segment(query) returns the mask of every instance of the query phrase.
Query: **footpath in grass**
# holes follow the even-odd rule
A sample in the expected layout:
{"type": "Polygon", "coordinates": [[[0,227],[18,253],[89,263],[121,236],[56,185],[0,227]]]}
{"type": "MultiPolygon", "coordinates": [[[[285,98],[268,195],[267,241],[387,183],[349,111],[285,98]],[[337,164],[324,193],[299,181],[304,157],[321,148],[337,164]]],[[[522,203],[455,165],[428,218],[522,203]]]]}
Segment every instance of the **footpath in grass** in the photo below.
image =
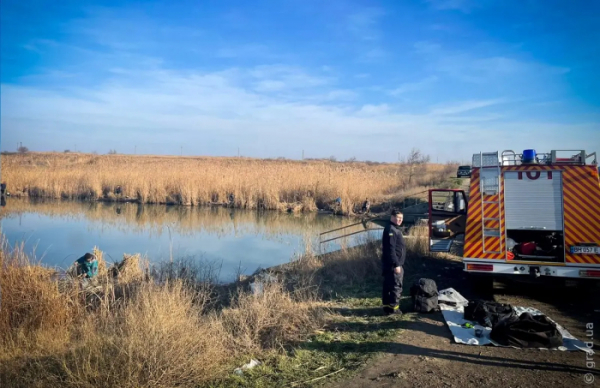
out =
{"type": "MultiPolygon", "coordinates": [[[[291,345],[286,351],[263,360],[259,366],[243,371],[242,376],[234,373],[222,380],[209,386],[216,388],[235,387],[307,387],[320,386],[338,378],[349,377],[371,360],[382,354],[390,342],[402,332],[405,324],[414,318],[414,314],[405,314],[401,316],[386,316],[382,314],[380,291],[381,284],[370,282],[364,285],[343,288],[337,292],[337,297],[321,303],[328,312],[327,324],[321,330],[317,330],[304,342],[291,345]]],[[[408,301],[405,296],[403,306],[408,301]]]]}

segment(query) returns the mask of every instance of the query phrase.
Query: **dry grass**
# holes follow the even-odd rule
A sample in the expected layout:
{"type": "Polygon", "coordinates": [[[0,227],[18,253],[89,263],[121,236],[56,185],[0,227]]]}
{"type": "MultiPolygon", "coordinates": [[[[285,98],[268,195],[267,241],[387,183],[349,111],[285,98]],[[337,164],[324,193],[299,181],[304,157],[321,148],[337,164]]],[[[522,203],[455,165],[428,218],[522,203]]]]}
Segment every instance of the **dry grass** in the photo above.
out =
{"type": "MultiPolygon", "coordinates": [[[[326,325],[329,318],[321,297],[333,297],[349,289],[354,296],[363,288],[370,296],[381,280],[380,243],[376,241],[365,245],[320,256],[308,254],[286,266],[270,271],[275,280],[265,281],[259,292],[251,292],[245,283],[223,288],[214,287],[210,269],[196,267],[190,262],[173,262],[149,269],[139,255],[125,255],[123,261],[104,268],[97,279],[83,289],[78,282],[65,281],[54,272],[30,261],[19,246],[10,252],[0,250],[0,284],[2,292],[2,305],[0,311],[0,386],[29,387],[59,386],[64,387],[198,387],[220,379],[251,357],[267,359],[275,354],[286,354],[285,349],[296,344],[326,325]],[[224,297],[226,303],[215,303],[224,297]]],[[[409,242],[408,255],[424,255],[422,242],[409,242]]],[[[415,228],[409,234],[424,239],[423,230],[415,228]]],[[[102,261],[102,252],[96,248],[96,254],[102,261]]]]}
{"type": "Polygon", "coordinates": [[[192,303],[193,299],[188,290],[179,283],[163,286],[144,282],[119,305],[110,304],[110,311],[101,311],[91,315],[76,329],[81,339],[56,361],[62,366],[57,376],[47,376],[68,386],[87,387],[156,387],[175,386],[192,387],[212,377],[229,355],[222,341],[227,338],[215,316],[200,316],[201,307],[192,303]]]}
{"type": "Polygon", "coordinates": [[[15,357],[30,353],[35,353],[39,348],[52,347],[59,341],[68,339],[61,328],[70,326],[73,322],[73,317],[78,313],[78,306],[71,304],[72,289],[60,290],[57,283],[54,279],[56,275],[55,271],[30,263],[28,257],[24,255],[21,247],[17,247],[13,253],[8,256],[5,251],[0,251],[0,292],[2,290],[0,312],[0,360],[7,354],[15,357]],[[42,330],[50,335],[40,335],[42,330]]]}
{"type": "Polygon", "coordinates": [[[13,194],[37,197],[74,199],[97,199],[114,200],[127,197],[143,203],[172,203],[188,205],[204,205],[217,202],[226,202],[230,193],[235,195],[234,207],[254,209],[259,208],[282,210],[310,211],[323,208],[337,197],[342,197],[341,212],[351,214],[368,196],[374,204],[400,199],[441,183],[455,172],[455,165],[427,165],[410,179],[407,167],[400,164],[339,163],[327,161],[260,160],[256,159],[103,155],[43,153],[33,153],[24,155],[2,155],[1,160],[5,180],[13,194]],[[123,194],[114,196],[116,186],[121,186],[123,194]]]}
{"type": "Polygon", "coordinates": [[[55,273],[29,261],[19,248],[11,252],[2,251],[0,258],[0,283],[3,293],[0,314],[0,382],[1,386],[32,387],[56,386],[69,387],[196,387],[223,374],[239,356],[262,355],[281,351],[283,345],[299,339],[322,325],[323,313],[304,295],[289,292],[279,283],[266,284],[261,293],[255,294],[239,289],[227,308],[206,308],[215,291],[209,287],[194,287],[188,270],[185,275],[168,267],[158,282],[148,277],[149,271],[141,267],[139,256],[125,256],[124,261],[104,270],[93,283],[83,289],[76,283],[60,280],[55,273]]]}
{"type": "Polygon", "coordinates": [[[259,354],[265,350],[274,349],[282,349],[284,345],[294,341],[298,341],[321,325],[323,321],[323,312],[311,304],[311,300],[302,299],[298,300],[284,289],[283,285],[277,282],[265,283],[260,293],[256,295],[241,291],[235,295],[230,308],[224,310],[221,316],[223,326],[229,335],[228,347],[239,354],[259,354]]]}
{"type": "Polygon", "coordinates": [[[405,240],[407,251],[407,255],[413,257],[417,257],[430,256],[431,254],[429,251],[429,235],[428,228],[427,224],[419,224],[414,226],[409,229],[407,234],[405,240]]]}

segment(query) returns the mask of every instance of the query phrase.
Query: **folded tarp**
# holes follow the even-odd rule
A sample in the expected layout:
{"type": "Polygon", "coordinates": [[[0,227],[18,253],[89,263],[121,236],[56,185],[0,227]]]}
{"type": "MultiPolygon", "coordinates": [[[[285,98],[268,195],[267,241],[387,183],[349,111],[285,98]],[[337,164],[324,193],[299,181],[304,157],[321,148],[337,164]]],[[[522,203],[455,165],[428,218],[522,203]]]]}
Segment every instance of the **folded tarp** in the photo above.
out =
{"type": "MultiPolygon", "coordinates": [[[[502,346],[491,339],[490,334],[492,329],[481,325],[476,322],[464,319],[464,297],[452,289],[440,290],[440,295],[444,295],[445,291],[452,290],[451,302],[463,302],[452,305],[442,302],[441,297],[439,305],[440,309],[456,343],[471,345],[487,345],[502,346]],[[475,334],[475,329],[481,329],[483,334],[479,339],[475,334]],[[461,326],[466,323],[471,323],[475,328],[465,328],[461,326]]],[[[590,354],[594,354],[593,350],[582,341],[574,337],[563,327],[548,317],[556,326],[563,338],[563,345],[551,350],[572,351],[576,351],[580,350],[590,354]]],[[[544,315],[542,312],[536,309],[524,307],[513,307],[518,316],[525,312],[531,313],[533,315],[544,315]]]]}

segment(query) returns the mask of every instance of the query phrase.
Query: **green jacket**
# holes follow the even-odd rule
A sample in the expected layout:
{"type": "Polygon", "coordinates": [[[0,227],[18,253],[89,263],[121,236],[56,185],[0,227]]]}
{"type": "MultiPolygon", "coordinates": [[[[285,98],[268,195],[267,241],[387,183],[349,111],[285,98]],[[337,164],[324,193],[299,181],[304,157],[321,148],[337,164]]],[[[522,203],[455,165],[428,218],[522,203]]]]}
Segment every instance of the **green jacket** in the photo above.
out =
{"type": "Polygon", "coordinates": [[[98,265],[97,260],[93,260],[92,262],[88,262],[83,256],[76,261],[78,265],[78,274],[85,274],[85,277],[90,278],[91,278],[97,275],[98,271],[98,265]]]}

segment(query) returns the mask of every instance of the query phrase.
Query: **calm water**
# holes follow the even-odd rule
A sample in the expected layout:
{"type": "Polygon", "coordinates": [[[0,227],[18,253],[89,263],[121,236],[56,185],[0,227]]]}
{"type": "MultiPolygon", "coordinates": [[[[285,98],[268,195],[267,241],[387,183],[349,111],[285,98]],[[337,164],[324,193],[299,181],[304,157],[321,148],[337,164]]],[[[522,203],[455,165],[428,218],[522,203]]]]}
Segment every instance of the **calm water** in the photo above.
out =
{"type": "MultiPolygon", "coordinates": [[[[221,281],[231,281],[240,267],[244,274],[250,274],[260,267],[264,268],[288,262],[308,249],[318,252],[325,252],[359,244],[369,238],[380,238],[381,231],[363,233],[327,244],[319,244],[319,233],[351,224],[357,221],[325,214],[298,215],[275,212],[260,212],[221,208],[205,208],[151,205],[66,202],[34,202],[9,198],[7,204],[0,209],[2,231],[11,246],[23,242],[26,251],[48,266],[66,268],[76,259],[96,246],[104,252],[104,256],[109,262],[120,260],[124,253],[141,253],[153,262],[185,257],[207,262],[220,267],[219,277],[221,281]]],[[[326,236],[328,238],[361,230],[364,226],[358,225],[326,236]]]]}

